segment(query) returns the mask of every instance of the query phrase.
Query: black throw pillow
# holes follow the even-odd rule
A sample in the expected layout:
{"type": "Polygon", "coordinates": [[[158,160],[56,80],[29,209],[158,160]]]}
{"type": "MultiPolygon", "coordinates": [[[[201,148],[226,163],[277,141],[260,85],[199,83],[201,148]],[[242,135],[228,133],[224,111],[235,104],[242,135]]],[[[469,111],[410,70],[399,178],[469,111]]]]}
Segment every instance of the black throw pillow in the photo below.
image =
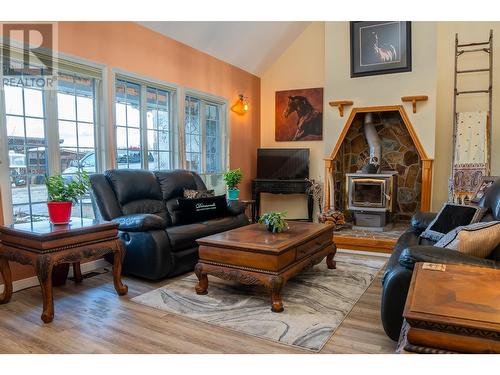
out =
{"type": "Polygon", "coordinates": [[[447,233],[460,226],[464,226],[478,222],[487,210],[476,206],[458,205],[446,203],[434,219],[420,236],[422,238],[438,241],[447,233]]]}
{"type": "Polygon", "coordinates": [[[205,221],[221,217],[227,216],[227,203],[225,195],[218,195],[220,196],[194,199],[180,198],[178,199],[179,209],[179,217],[182,224],[187,224],[205,221]]]}

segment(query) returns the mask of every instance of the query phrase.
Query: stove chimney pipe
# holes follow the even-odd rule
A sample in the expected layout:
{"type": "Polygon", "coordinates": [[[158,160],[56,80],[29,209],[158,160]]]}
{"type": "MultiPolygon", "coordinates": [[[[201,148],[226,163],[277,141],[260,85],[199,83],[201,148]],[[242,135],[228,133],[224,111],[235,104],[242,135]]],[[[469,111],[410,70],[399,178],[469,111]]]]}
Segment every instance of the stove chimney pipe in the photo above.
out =
{"type": "Polygon", "coordinates": [[[379,137],[374,125],[374,114],[371,112],[366,112],[364,118],[364,134],[366,138],[367,142],[369,146],[370,156],[370,161],[367,163],[371,163],[380,164],[381,160],[382,149],[380,137],[379,137]]]}

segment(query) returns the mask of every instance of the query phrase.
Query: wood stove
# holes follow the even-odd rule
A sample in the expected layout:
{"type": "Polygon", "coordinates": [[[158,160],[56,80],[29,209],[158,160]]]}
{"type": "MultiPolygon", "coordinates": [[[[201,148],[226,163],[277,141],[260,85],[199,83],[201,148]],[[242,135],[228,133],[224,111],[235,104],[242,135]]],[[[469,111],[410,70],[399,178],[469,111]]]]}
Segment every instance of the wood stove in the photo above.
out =
{"type": "Polygon", "coordinates": [[[353,211],[354,217],[354,229],[360,229],[380,231],[391,228],[391,217],[396,208],[397,194],[397,171],[383,171],[380,173],[373,174],[365,173],[352,173],[346,174],[346,182],[348,202],[348,209],[353,211]]]}

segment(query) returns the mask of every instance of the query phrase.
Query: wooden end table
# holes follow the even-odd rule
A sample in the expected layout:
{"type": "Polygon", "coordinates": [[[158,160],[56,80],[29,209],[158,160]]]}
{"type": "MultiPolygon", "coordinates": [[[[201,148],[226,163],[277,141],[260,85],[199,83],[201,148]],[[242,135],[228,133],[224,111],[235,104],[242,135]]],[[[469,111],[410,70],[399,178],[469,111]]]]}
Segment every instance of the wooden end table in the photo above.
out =
{"type": "Polygon", "coordinates": [[[500,280],[500,270],[463,265],[416,263],[412,278],[403,315],[408,325],[402,339],[409,343],[405,348],[410,351],[422,352],[495,353],[500,353],[500,280]]]}
{"type": "Polygon", "coordinates": [[[12,280],[9,261],[33,266],[35,270],[41,286],[43,299],[43,311],[41,318],[46,324],[54,319],[54,312],[52,272],[54,266],[62,264],[73,264],[75,283],[80,283],[82,279],[80,262],[86,260],[96,260],[109,253],[114,253],[113,275],[114,285],[117,295],[125,295],[128,291],[127,285],[122,284],[121,277],[122,262],[125,252],[124,246],[118,236],[118,224],[111,222],[101,222],[88,219],[72,218],[69,225],[52,225],[48,221],[13,225],[5,227],[0,227],[0,272],[4,281],[4,290],[0,297],[0,305],[9,302],[12,295],[12,280]]]}
{"type": "Polygon", "coordinates": [[[250,207],[251,217],[251,223],[256,223],[257,221],[256,215],[257,217],[256,201],[254,200],[241,200],[241,202],[245,204],[248,207],[246,208],[250,207]]]}
{"type": "Polygon", "coordinates": [[[197,294],[206,294],[208,287],[208,274],[226,280],[231,280],[250,285],[262,285],[271,290],[272,306],[272,312],[280,312],[284,310],[281,294],[281,290],[289,279],[303,270],[321,262],[325,257],[328,268],[332,269],[336,268],[336,263],[333,259],[336,252],[336,247],[333,241],[333,224],[318,224],[306,222],[289,222],[289,230],[283,233],[275,234],[268,232],[262,224],[253,224],[206,237],[197,240],[199,247],[199,261],[195,267],[195,273],[199,281],[195,289],[197,294]]]}

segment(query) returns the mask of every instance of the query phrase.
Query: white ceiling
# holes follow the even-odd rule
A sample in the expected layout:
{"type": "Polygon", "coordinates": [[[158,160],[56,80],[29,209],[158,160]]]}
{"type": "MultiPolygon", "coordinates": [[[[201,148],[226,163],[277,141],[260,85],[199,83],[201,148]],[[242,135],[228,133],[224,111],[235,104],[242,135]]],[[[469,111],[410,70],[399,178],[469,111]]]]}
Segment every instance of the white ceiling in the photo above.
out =
{"type": "Polygon", "coordinates": [[[148,28],[199,50],[251,73],[259,76],[273,63],[311,22],[230,22],[226,21],[198,22],[151,21],[138,23],[148,28]]]}

